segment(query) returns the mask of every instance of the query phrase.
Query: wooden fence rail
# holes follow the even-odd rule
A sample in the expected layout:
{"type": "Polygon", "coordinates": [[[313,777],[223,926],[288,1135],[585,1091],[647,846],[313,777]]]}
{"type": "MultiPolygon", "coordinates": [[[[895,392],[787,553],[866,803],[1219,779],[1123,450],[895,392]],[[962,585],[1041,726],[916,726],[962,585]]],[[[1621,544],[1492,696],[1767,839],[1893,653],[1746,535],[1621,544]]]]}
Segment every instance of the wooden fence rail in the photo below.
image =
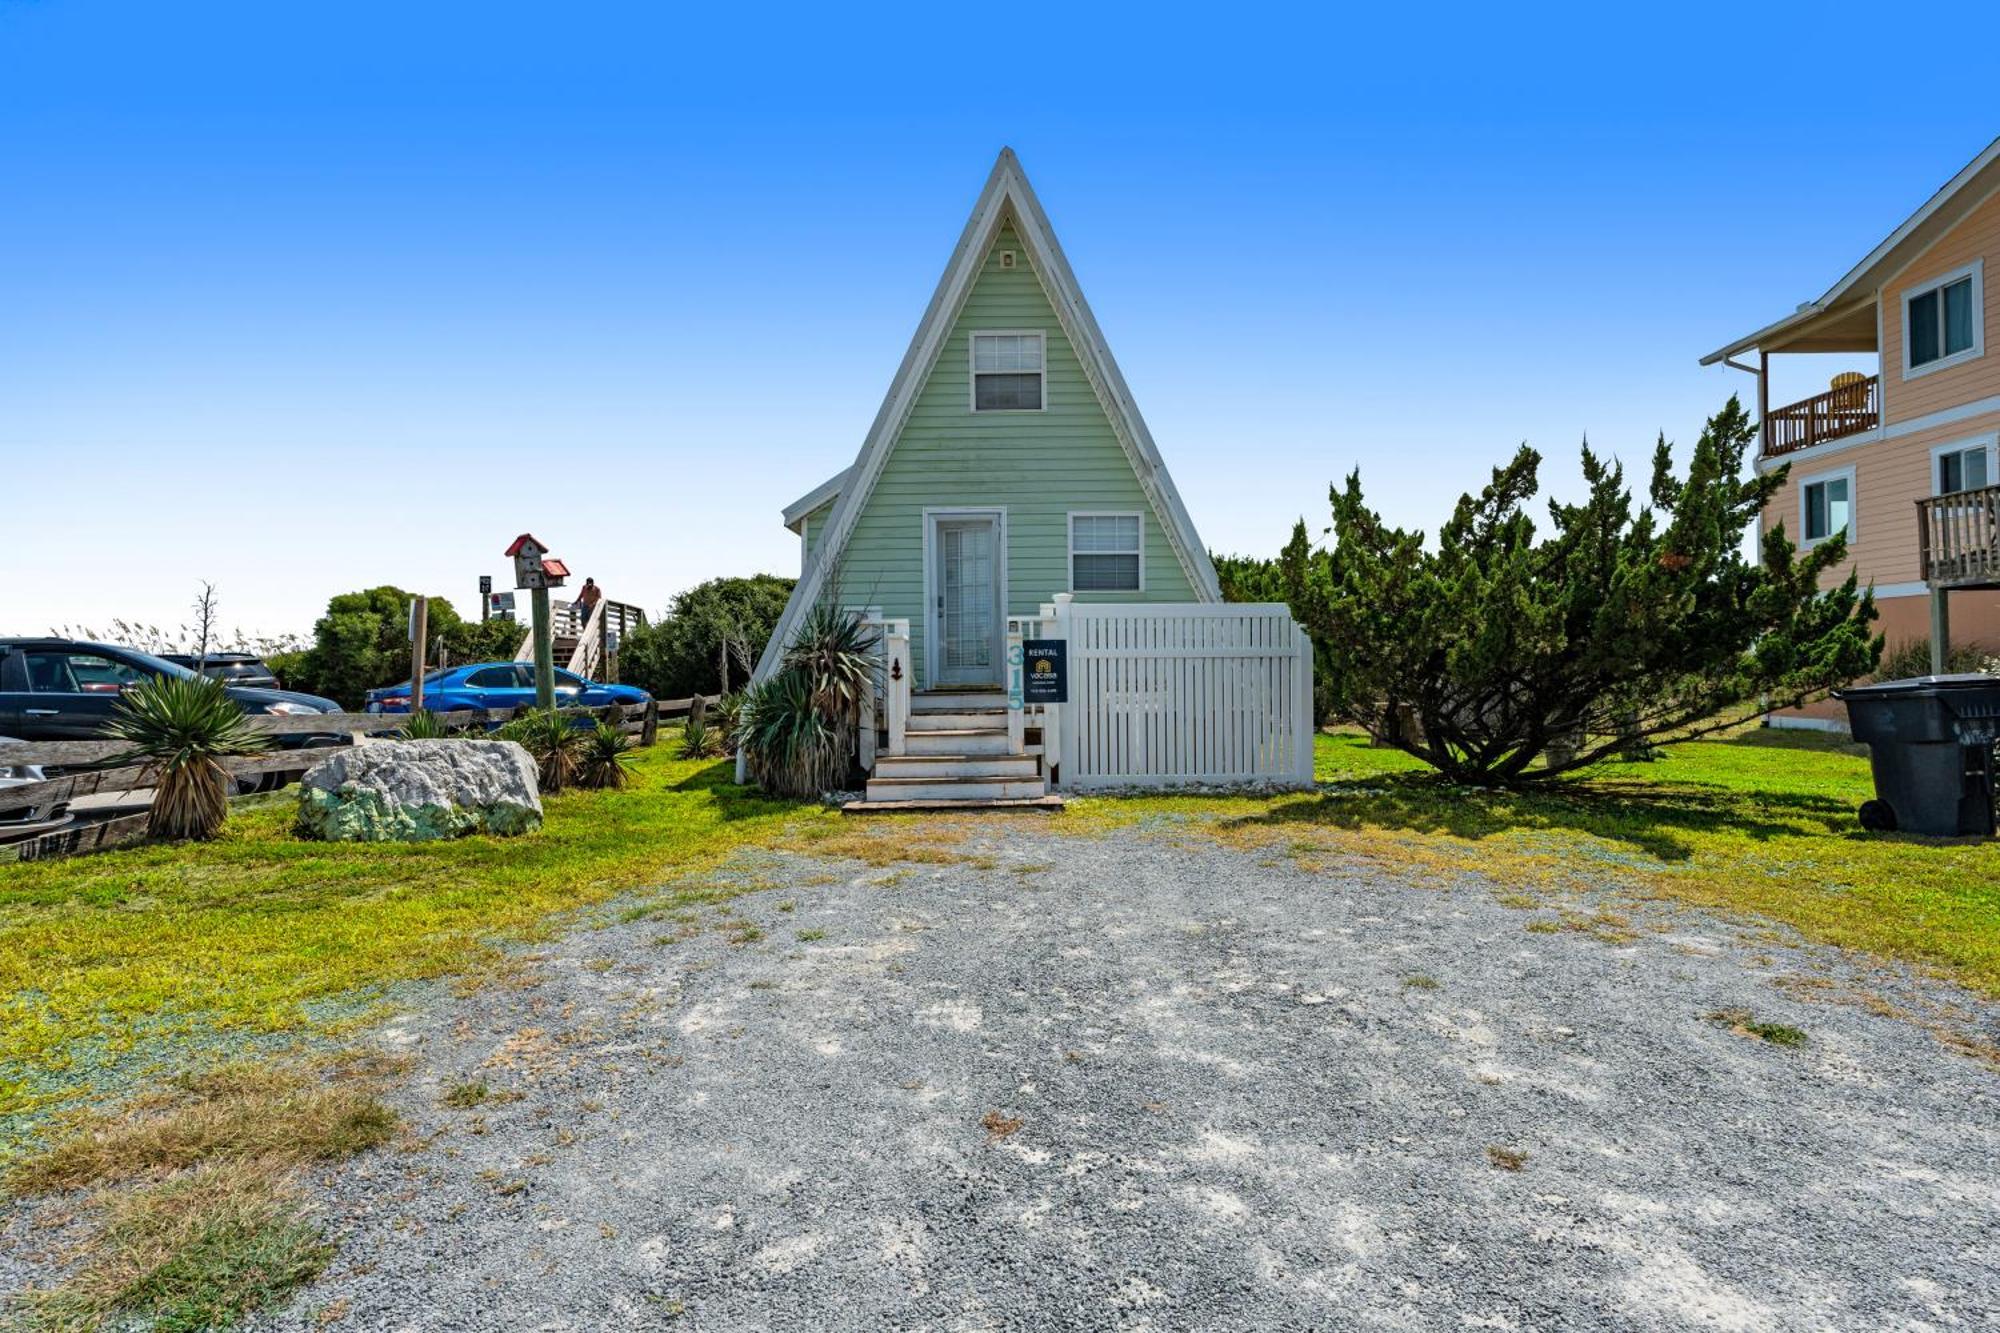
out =
{"type": "MultiPolygon", "coordinates": [[[[142,791],[152,786],[156,772],[151,764],[125,762],[131,745],[120,740],[77,740],[0,744],[0,764],[40,766],[59,770],[57,775],[38,782],[0,788],[0,837],[10,813],[61,808],[71,802],[100,793],[142,791]]],[[[323,743],[219,760],[233,778],[259,777],[265,790],[290,784],[327,756],[326,751],[398,731],[407,723],[409,714],[332,714],[287,716],[257,715],[249,720],[266,735],[326,736],[323,743]]],[[[13,842],[0,842],[0,863],[72,855],[138,840],[144,835],[144,812],[66,827],[13,842]]],[[[588,715],[603,720],[619,712],[623,729],[645,747],[656,743],[659,721],[688,716],[697,701],[691,698],[652,701],[642,707],[613,706],[557,710],[568,716],[588,715]]],[[[463,728],[503,724],[531,709],[457,710],[436,714],[448,727],[463,728]]],[[[704,710],[718,702],[715,695],[700,698],[704,710]]]]}

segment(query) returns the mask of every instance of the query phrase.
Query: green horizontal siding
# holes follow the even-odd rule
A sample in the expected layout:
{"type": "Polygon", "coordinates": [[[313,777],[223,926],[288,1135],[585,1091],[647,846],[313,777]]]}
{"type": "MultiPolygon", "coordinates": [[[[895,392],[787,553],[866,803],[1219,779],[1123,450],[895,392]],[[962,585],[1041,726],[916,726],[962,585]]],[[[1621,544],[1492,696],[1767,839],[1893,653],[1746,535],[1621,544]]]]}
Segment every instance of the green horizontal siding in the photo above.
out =
{"type": "Polygon", "coordinates": [[[816,553],[834,504],[834,499],[830,499],[807,516],[805,531],[805,560],[808,567],[816,553]]]}
{"type": "Polygon", "coordinates": [[[997,238],[848,542],[841,568],[841,599],[849,605],[874,605],[912,622],[912,656],[924,684],[924,509],[989,506],[1006,509],[1008,612],[1029,615],[1069,586],[1067,515],[1073,511],[1129,511],[1142,515],[1145,591],[1140,594],[1078,594],[1078,600],[1191,602],[1197,599],[1119,442],[1010,224],[997,238]],[[970,330],[1041,330],[1046,336],[1046,410],[1038,413],[975,413],[970,410],[969,335],[970,330]],[[997,257],[1000,250],[1014,250],[1018,266],[1003,270],[997,257]]]}

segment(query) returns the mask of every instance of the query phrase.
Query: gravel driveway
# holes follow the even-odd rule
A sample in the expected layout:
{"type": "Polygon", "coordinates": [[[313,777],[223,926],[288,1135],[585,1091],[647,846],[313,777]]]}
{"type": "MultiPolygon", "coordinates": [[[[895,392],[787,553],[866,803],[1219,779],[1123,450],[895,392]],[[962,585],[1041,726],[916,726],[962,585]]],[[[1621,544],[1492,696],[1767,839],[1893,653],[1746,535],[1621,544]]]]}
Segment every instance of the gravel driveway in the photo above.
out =
{"type": "Polygon", "coordinates": [[[330,1274],[263,1327],[370,1329],[1867,1329],[1995,1326],[2000,1307],[2000,1077],[1906,1021],[1853,1004],[1802,1001],[1784,978],[1876,985],[1841,961],[1695,915],[1659,918],[1629,941],[1523,929],[1530,917],[1478,884],[1401,881],[1370,865],[1307,871],[1286,857],[1143,833],[1083,838],[1019,817],[977,826],[964,862],[893,869],[776,855],[733,869],[778,885],[703,913],[700,927],[657,917],[579,931],[537,957],[514,983],[434,1005],[384,1034],[420,1057],[402,1101],[427,1146],[374,1155],[321,1182],[342,1250],[330,1274]],[[1805,1044],[1785,1048],[1709,1017],[1730,1010],[1805,1030],[1805,1044]],[[440,1104],[452,1086],[485,1083],[489,1097],[459,1110],[440,1104]]]}

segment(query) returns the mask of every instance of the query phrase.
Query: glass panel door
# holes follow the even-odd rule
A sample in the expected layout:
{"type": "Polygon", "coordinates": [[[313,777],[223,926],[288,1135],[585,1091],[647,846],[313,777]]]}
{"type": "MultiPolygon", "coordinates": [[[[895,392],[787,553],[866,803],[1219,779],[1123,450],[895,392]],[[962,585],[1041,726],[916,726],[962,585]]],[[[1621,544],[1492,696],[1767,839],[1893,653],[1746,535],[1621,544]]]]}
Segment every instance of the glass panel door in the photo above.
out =
{"type": "Polygon", "coordinates": [[[939,684],[998,684],[999,581],[995,522],[992,518],[938,519],[934,549],[938,566],[935,572],[935,622],[939,684]]]}

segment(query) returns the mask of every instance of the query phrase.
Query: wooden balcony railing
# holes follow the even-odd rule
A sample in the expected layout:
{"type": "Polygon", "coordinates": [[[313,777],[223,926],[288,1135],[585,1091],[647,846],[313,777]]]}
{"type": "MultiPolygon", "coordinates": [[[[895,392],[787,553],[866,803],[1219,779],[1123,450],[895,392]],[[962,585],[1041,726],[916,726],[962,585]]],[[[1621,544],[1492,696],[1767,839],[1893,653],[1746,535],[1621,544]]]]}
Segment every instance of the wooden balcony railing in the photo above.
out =
{"type": "Polygon", "coordinates": [[[1764,455],[1772,458],[1877,427],[1880,422],[1881,387],[1879,374],[1841,386],[1789,406],[1771,410],[1764,424],[1764,455]]]}
{"type": "Polygon", "coordinates": [[[2000,586],[2000,485],[1918,500],[1921,574],[1932,586],[2000,586]]]}

